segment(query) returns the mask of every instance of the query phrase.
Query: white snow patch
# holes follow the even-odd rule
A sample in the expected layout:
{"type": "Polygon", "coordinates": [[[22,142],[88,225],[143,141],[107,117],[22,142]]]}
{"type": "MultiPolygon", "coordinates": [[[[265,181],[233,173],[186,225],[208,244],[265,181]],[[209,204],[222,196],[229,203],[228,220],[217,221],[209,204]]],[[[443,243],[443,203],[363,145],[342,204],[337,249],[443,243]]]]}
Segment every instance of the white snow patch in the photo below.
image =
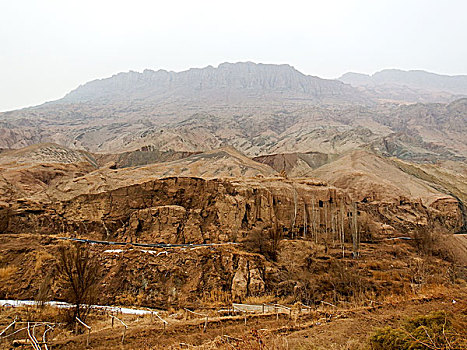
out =
{"type": "MultiPolygon", "coordinates": [[[[134,309],[122,307],[102,305],[93,305],[90,307],[97,309],[102,309],[106,310],[110,312],[119,312],[124,314],[141,315],[147,315],[152,313],[157,314],[157,311],[146,310],[142,309],[134,309]]],[[[29,306],[36,305],[38,301],[30,300],[0,300],[0,306],[8,306],[12,307],[25,306],[29,306]]],[[[69,308],[73,307],[73,305],[65,302],[55,301],[49,301],[44,304],[59,308],[69,308]]]]}
{"type": "Polygon", "coordinates": [[[112,249],[110,250],[105,250],[104,253],[120,253],[124,251],[121,249],[112,249]]]}

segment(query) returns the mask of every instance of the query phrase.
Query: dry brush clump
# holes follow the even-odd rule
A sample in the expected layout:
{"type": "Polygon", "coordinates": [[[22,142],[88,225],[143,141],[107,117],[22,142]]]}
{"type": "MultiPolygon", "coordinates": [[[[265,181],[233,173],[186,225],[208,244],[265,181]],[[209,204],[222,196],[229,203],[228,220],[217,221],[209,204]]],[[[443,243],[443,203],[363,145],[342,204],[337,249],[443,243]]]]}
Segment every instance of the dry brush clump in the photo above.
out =
{"type": "Polygon", "coordinates": [[[452,237],[452,233],[443,231],[439,226],[432,225],[428,227],[418,227],[413,230],[411,235],[413,239],[411,242],[420,258],[417,260],[415,265],[410,266],[413,273],[413,279],[415,284],[421,285],[427,282],[433,284],[462,284],[467,278],[467,271],[465,268],[465,257],[461,257],[454,251],[449,243],[449,238],[452,237]],[[435,269],[433,267],[437,265],[435,269]]]}
{"type": "Polygon", "coordinates": [[[18,269],[16,266],[12,266],[11,265],[4,267],[0,268],[0,281],[6,282],[7,281],[15,274],[18,269]]]}
{"type": "Polygon", "coordinates": [[[248,235],[247,239],[243,243],[244,248],[248,251],[255,253],[261,254],[267,259],[271,261],[277,261],[279,250],[279,244],[282,238],[282,234],[278,228],[267,228],[263,230],[252,230],[248,235]]]}
{"type": "Polygon", "coordinates": [[[417,226],[412,232],[413,242],[415,247],[420,255],[430,256],[440,252],[442,239],[442,234],[433,227],[434,226],[429,227],[417,226]]]}
{"type": "Polygon", "coordinates": [[[465,308],[461,313],[457,314],[447,313],[443,311],[439,311],[409,319],[398,328],[387,327],[378,329],[370,336],[370,342],[372,350],[423,350],[427,349],[438,350],[461,350],[467,348],[467,316],[465,308]]]}
{"type": "Polygon", "coordinates": [[[308,270],[304,270],[290,274],[285,280],[277,285],[276,292],[277,297],[288,298],[290,302],[301,302],[307,305],[318,305],[323,301],[329,302],[335,304],[352,302],[358,304],[364,303],[369,297],[373,298],[376,288],[372,282],[357,265],[352,261],[343,261],[330,259],[330,261],[322,262],[312,262],[308,270]]]}
{"type": "Polygon", "coordinates": [[[58,259],[55,267],[59,278],[59,283],[63,287],[64,295],[68,302],[72,303],[74,307],[69,315],[69,323],[73,324],[77,318],[84,321],[90,310],[90,306],[95,303],[98,293],[98,287],[100,280],[100,272],[101,268],[95,256],[92,255],[88,247],[81,243],[70,245],[63,245],[58,248],[58,259]]]}
{"type": "Polygon", "coordinates": [[[293,348],[289,346],[287,338],[288,337],[272,335],[264,330],[252,329],[242,336],[236,337],[224,335],[216,337],[216,338],[196,348],[200,350],[225,350],[229,349],[240,350],[288,350],[293,348]]]}

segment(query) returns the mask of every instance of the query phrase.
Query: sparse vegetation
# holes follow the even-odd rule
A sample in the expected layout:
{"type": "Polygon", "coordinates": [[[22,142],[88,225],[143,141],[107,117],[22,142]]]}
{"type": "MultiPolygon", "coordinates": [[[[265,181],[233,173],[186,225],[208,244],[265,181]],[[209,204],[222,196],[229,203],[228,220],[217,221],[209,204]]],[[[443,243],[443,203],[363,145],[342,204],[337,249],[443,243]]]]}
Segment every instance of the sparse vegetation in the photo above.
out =
{"type": "Polygon", "coordinates": [[[253,252],[258,253],[264,256],[268,259],[276,262],[279,248],[279,243],[281,238],[281,234],[278,229],[272,228],[262,230],[254,230],[249,234],[247,239],[244,243],[246,250],[253,252]]]}
{"type": "Polygon", "coordinates": [[[408,320],[399,327],[395,328],[391,327],[380,328],[374,332],[370,339],[370,343],[373,350],[423,350],[427,349],[438,350],[444,349],[449,350],[461,350],[467,348],[467,314],[454,315],[443,311],[438,311],[425,315],[414,317],[408,320]]]}
{"type": "Polygon", "coordinates": [[[5,281],[6,281],[17,271],[17,267],[15,266],[10,266],[12,265],[0,268],[0,280],[5,281]]]}
{"type": "Polygon", "coordinates": [[[75,306],[69,319],[69,323],[74,323],[77,317],[84,321],[89,312],[91,305],[95,302],[97,295],[97,288],[100,278],[100,267],[97,261],[90,251],[87,246],[81,243],[71,245],[63,245],[59,247],[58,261],[56,265],[58,276],[62,283],[67,300],[75,306]]]}

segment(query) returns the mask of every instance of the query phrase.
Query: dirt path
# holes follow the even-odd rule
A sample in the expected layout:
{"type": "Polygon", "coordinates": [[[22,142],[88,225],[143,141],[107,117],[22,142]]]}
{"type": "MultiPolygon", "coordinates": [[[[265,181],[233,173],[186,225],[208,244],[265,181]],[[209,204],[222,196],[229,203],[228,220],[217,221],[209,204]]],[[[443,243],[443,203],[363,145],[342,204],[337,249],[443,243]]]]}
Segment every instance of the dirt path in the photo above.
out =
{"type": "Polygon", "coordinates": [[[409,317],[419,314],[424,314],[434,311],[441,310],[453,312],[465,312],[467,301],[464,294],[463,300],[456,301],[454,305],[451,298],[445,298],[404,302],[396,305],[386,305],[383,307],[365,311],[351,312],[345,317],[331,321],[320,326],[294,332],[287,335],[288,343],[291,349],[304,347],[312,345],[318,349],[359,349],[361,344],[366,343],[370,334],[375,328],[387,326],[395,326],[409,317]]]}
{"type": "MultiPolygon", "coordinates": [[[[130,327],[126,333],[125,344],[121,345],[122,329],[114,328],[107,328],[91,334],[90,341],[91,348],[96,349],[105,349],[117,347],[124,349],[147,349],[145,348],[165,349],[171,346],[183,344],[200,345],[206,341],[225,334],[240,336],[251,329],[264,328],[275,328],[279,326],[285,326],[290,323],[289,316],[280,315],[277,321],[275,313],[270,315],[248,315],[246,326],[244,316],[235,316],[223,318],[210,318],[206,331],[203,331],[205,319],[196,319],[169,324],[164,331],[162,323],[151,325],[136,326],[130,327]]],[[[70,339],[66,341],[54,344],[54,349],[81,349],[86,341],[86,335],[81,335],[70,339]]]]}

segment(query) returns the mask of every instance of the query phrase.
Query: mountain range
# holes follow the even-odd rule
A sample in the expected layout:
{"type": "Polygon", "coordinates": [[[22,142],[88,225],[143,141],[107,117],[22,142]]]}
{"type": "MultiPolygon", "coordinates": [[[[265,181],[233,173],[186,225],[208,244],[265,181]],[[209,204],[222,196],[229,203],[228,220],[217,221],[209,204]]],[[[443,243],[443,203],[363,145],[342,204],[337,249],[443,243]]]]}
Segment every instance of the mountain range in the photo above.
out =
{"type": "Polygon", "coordinates": [[[195,68],[177,73],[164,70],[145,70],[141,73],[131,71],[127,73],[121,73],[106,79],[92,81],[81,86],[66,95],[61,101],[66,103],[89,102],[105,103],[130,99],[137,101],[141,100],[159,103],[166,101],[178,102],[182,99],[186,101],[209,102],[218,104],[250,101],[253,102],[263,98],[270,99],[285,100],[302,99],[316,102],[334,98],[352,101],[359,98],[358,94],[355,89],[337,80],[328,80],[302,74],[290,65],[256,64],[251,62],[235,63],[223,63],[216,68],[209,66],[201,69],[195,68]]]}
{"type": "Polygon", "coordinates": [[[467,95],[467,75],[450,76],[437,74],[419,70],[406,71],[395,69],[386,69],[371,75],[349,72],[340,77],[339,80],[358,88],[366,94],[382,101],[417,102],[449,102],[467,95]]]}
{"type": "MultiPolygon", "coordinates": [[[[72,148],[94,152],[117,153],[149,149],[160,152],[202,152],[225,146],[232,146],[249,156],[260,156],[270,154],[319,152],[329,154],[340,154],[350,150],[363,148],[383,155],[418,161],[434,161],[442,159],[463,160],[467,157],[467,147],[465,142],[467,99],[454,100],[453,92],[462,92],[463,77],[444,77],[421,72],[425,80],[434,77],[432,82],[425,85],[431,88],[430,96],[434,96],[433,87],[444,88],[436,81],[453,79],[457,81],[457,90],[442,91],[450,96],[445,103],[414,103],[409,99],[396,101],[391,98],[394,88],[384,95],[384,89],[375,94],[375,87],[368,88],[353,82],[354,86],[335,80],[328,80],[302,74],[289,65],[271,65],[246,63],[224,63],[215,68],[192,69],[182,72],[152,71],[121,73],[106,79],[92,81],[77,88],[62,99],[39,106],[0,114],[0,148],[17,148],[45,142],[52,142],[72,148]]],[[[409,89],[405,84],[412,79],[413,72],[390,72],[373,76],[387,76],[386,81],[399,81],[397,91],[409,89]]]]}
{"type": "Polygon", "coordinates": [[[396,69],[386,69],[370,75],[350,72],[341,76],[339,80],[353,86],[360,86],[375,87],[389,85],[424,90],[428,90],[449,93],[456,95],[467,95],[467,75],[463,75],[451,76],[432,73],[421,70],[413,70],[407,71],[396,69]]]}

